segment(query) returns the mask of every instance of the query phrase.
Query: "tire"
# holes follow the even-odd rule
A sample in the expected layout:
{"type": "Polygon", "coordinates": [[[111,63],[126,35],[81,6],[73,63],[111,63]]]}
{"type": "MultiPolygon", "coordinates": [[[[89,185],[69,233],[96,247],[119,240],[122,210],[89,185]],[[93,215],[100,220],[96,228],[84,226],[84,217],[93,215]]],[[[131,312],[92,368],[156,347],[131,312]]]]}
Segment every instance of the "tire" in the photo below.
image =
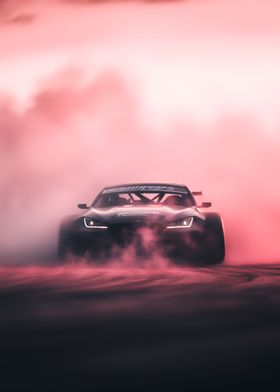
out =
{"type": "Polygon", "coordinates": [[[71,249],[70,244],[66,238],[59,238],[58,245],[58,252],[57,250],[58,259],[62,261],[66,261],[68,255],[71,253],[71,249]]]}
{"type": "Polygon", "coordinates": [[[67,258],[72,255],[72,256],[77,257],[83,257],[85,254],[85,249],[83,245],[78,240],[73,238],[69,232],[62,227],[60,229],[58,243],[58,249],[57,251],[58,259],[62,261],[67,261],[67,258]]]}
{"type": "Polygon", "coordinates": [[[223,225],[222,220],[219,214],[215,213],[206,213],[205,230],[204,246],[203,257],[203,262],[208,265],[219,264],[223,262],[225,257],[225,245],[223,225]]]}

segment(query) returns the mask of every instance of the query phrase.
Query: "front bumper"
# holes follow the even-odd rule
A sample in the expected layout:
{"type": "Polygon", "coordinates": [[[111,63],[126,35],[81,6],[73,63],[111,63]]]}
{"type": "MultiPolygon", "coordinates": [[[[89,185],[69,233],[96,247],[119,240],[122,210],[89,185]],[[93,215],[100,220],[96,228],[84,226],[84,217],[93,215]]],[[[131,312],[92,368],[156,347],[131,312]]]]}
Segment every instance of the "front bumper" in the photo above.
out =
{"type": "Polygon", "coordinates": [[[199,246],[204,233],[204,223],[201,221],[194,221],[191,227],[181,227],[169,229],[158,225],[142,225],[131,223],[122,223],[107,225],[108,229],[92,228],[82,227],[75,231],[74,236],[76,241],[80,243],[84,249],[92,254],[103,254],[107,256],[116,248],[123,249],[133,245],[138,253],[144,252],[149,253],[156,251],[167,254],[179,252],[186,252],[195,251],[199,246]]]}

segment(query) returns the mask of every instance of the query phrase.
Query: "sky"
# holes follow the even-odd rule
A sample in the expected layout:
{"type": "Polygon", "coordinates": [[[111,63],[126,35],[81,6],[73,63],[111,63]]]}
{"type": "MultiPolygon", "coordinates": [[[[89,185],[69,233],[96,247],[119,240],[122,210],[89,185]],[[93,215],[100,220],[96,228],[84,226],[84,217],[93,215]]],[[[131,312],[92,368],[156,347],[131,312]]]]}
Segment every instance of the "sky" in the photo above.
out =
{"type": "Polygon", "coordinates": [[[280,91],[277,75],[280,63],[279,43],[280,35],[278,1],[248,0],[243,1],[215,0],[192,0],[194,1],[110,2],[71,1],[67,2],[41,1],[27,2],[26,9],[22,6],[23,2],[5,1],[7,10],[1,27],[0,46],[1,64],[0,87],[19,99],[23,106],[43,80],[68,67],[81,68],[90,79],[105,69],[118,70],[134,83],[146,108],[156,112],[158,122],[165,121],[172,115],[188,113],[203,122],[215,119],[221,111],[246,112],[258,116],[270,130],[278,121],[277,116],[280,91]]]}
{"type": "Polygon", "coordinates": [[[69,212],[82,196],[88,201],[103,186],[124,181],[167,181],[185,183],[192,188],[203,188],[217,210],[222,212],[225,220],[229,253],[228,259],[232,261],[276,261],[280,255],[280,248],[277,244],[280,188],[277,181],[279,163],[280,41],[280,3],[275,0],[253,0],[123,1],[31,1],[1,0],[0,5],[0,155],[3,220],[13,235],[2,232],[2,248],[14,246],[14,238],[22,238],[21,246],[32,243],[35,234],[42,240],[41,224],[50,230],[51,222],[58,220],[60,214],[69,212]],[[32,235],[27,241],[22,229],[13,225],[13,218],[22,220],[32,235]],[[42,202],[50,207],[48,213],[41,211],[42,202]]]}

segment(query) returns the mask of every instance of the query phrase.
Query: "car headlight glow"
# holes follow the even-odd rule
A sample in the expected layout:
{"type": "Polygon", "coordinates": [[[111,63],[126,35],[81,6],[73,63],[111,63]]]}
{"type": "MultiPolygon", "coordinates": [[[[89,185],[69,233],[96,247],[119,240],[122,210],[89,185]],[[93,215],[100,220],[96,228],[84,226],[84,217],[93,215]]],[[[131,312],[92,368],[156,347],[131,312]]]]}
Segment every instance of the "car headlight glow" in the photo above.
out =
{"type": "Polygon", "coordinates": [[[165,227],[168,229],[176,229],[181,228],[179,229],[187,228],[191,227],[191,226],[193,222],[193,217],[188,217],[184,219],[176,222],[171,223],[167,226],[165,227]]]}
{"type": "Polygon", "coordinates": [[[105,225],[101,222],[99,222],[94,219],[89,217],[85,217],[84,220],[84,224],[86,228],[95,229],[108,229],[108,226],[105,225]]]}

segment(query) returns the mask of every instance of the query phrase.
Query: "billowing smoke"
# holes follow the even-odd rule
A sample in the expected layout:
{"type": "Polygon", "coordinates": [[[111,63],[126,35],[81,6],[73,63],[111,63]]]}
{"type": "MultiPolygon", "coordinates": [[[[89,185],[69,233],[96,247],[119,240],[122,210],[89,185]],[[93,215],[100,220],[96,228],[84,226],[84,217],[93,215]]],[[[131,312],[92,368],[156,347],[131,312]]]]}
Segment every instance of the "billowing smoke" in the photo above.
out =
{"type": "Polygon", "coordinates": [[[11,100],[2,98],[0,119],[1,141],[1,255],[33,250],[54,249],[58,222],[63,215],[75,211],[77,202],[84,201],[89,202],[103,185],[133,181],[169,181],[188,184],[193,189],[203,188],[214,204],[214,209],[221,212],[224,218],[228,251],[227,260],[234,262],[274,261],[278,259],[280,252],[278,241],[280,187],[277,181],[277,173],[280,162],[278,137],[266,137],[252,117],[227,115],[207,128],[199,126],[190,118],[168,124],[162,132],[151,130],[148,126],[147,115],[138,94],[119,73],[109,71],[99,75],[90,84],[81,84],[74,71],[69,79],[68,71],[55,78],[56,82],[48,83],[33,97],[31,106],[21,113],[16,111],[11,100]]]}
{"type": "Polygon", "coordinates": [[[77,211],[75,205],[79,202],[89,202],[103,186],[114,183],[138,181],[161,181],[185,183],[193,190],[203,190],[215,209],[223,215],[227,242],[227,261],[236,263],[278,261],[280,254],[278,238],[280,186],[277,181],[280,151],[278,110],[279,94],[279,58],[277,49],[279,41],[278,5],[273,1],[248,1],[245,10],[242,1],[230,2],[155,2],[102,3],[83,1],[51,1],[48,8],[43,0],[23,2],[10,0],[0,2],[1,35],[0,40],[1,69],[0,74],[0,252],[2,261],[13,255],[48,255],[54,252],[58,225],[63,215],[77,211]]]}

